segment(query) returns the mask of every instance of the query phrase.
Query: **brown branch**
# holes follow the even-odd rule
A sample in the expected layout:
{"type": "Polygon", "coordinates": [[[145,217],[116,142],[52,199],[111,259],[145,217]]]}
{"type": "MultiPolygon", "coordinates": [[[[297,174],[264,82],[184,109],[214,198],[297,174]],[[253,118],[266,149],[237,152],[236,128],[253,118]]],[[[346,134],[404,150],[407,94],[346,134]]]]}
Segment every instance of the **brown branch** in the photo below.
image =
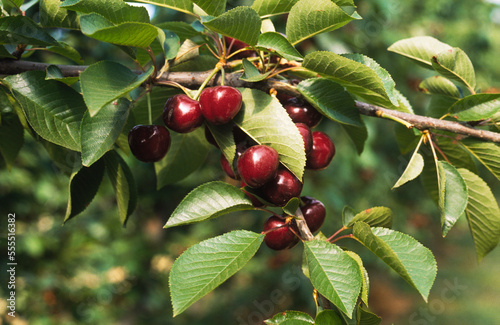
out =
{"type": "MultiPolygon", "coordinates": [[[[383,118],[388,115],[406,121],[414,127],[420,130],[426,130],[433,129],[453,132],[454,133],[479,138],[483,140],[500,143],[500,133],[479,129],[456,122],[438,119],[396,111],[358,101],[355,102],[361,114],[368,116],[383,118]]],[[[256,88],[266,92],[273,88],[280,92],[286,93],[292,95],[300,96],[297,90],[292,86],[286,83],[275,80],[267,80],[255,83],[246,82],[239,79],[242,73],[225,73],[225,84],[240,87],[256,88]]],[[[210,74],[211,70],[202,72],[172,72],[166,73],[159,78],[158,81],[168,81],[175,82],[189,88],[198,88],[210,74]]],[[[45,70],[50,64],[8,59],[0,59],[0,75],[12,75],[27,71],[38,70],[45,70]]],[[[64,76],[78,76],[88,66],[62,65],[58,65],[64,76]]],[[[209,85],[215,85],[220,84],[220,75],[216,75],[210,82],[209,85]]],[[[143,72],[137,71],[138,74],[143,72]]]]}

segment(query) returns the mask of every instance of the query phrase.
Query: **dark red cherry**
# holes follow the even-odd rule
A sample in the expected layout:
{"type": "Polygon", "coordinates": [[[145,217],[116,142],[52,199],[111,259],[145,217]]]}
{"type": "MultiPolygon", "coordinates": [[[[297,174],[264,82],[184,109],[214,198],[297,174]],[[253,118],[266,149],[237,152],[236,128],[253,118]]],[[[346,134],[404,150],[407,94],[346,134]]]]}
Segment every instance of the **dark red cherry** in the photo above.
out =
{"type": "Polygon", "coordinates": [[[322,116],[316,109],[306,102],[293,102],[289,100],[284,106],[284,107],[294,123],[303,123],[312,128],[318,125],[321,120],[322,116]]]}
{"type": "Polygon", "coordinates": [[[303,185],[298,178],[286,169],[278,170],[277,175],[275,178],[263,185],[261,189],[265,199],[269,202],[274,204],[278,206],[285,206],[288,201],[294,197],[298,197],[302,190],[303,185]]]}
{"type": "Polygon", "coordinates": [[[311,130],[306,124],[302,123],[295,123],[295,124],[299,131],[303,139],[304,143],[305,152],[306,154],[311,151],[313,142],[312,139],[312,134],[311,130]]]}
{"type": "Polygon", "coordinates": [[[328,135],[320,131],[316,131],[312,133],[313,142],[313,146],[311,151],[307,155],[306,168],[316,170],[320,170],[325,168],[329,165],[335,154],[335,148],[334,144],[328,135]]]}
{"type": "Polygon", "coordinates": [[[293,247],[298,241],[298,237],[289,229],[292,228],[298,233],[298,230],[294,220],[289,223],[288,224],[285,218],[281,218],[277,216],[270,216],[266,221],[263,227],[264,232],[268,231],[265,236],[264,241],[268,247],[274,250],[281,250],[293,247]]]}
{"type": "Polygon", "coordinates": [[[326,211],[325,207],[322,202],[314,198],[306,196],[302,196],[301,201],[303,202],[303,206],[301,206],[301,210],[307,225],[311,232],[313,233],[320,229],[324,222],[326,215],[326,211]]]}
{"type": "Polygon", "coordinates": [[[234,173],[234,172],[230,166],[230,165],[227,159],[223,153],[221,153],[220,159],[220,163],[222,168],[227,175],[231,178],[235,179],[239,179],[239,175],[234,173]]]}
{"type": "Polygon", "coordinates": [[[146,162],[155,162],[161,160],[166,154],[170,146],[171,140],[169,132],[165,127],[157,125],[135,125],[130,131],[128,135],[128,140],[131,151],[137,159],[146,162]]]}
{"type": "Polygon", "coordinates": [[[203,123],[204,119],[201,111],[199,102],[190,98],[184,94],[178,94],[168,99],[165,104],[163,114],[163,121],[168,128],[179,133],[187,133],[192,131],[199,127],[203,123]]]}
{"type": "Polygon", "coordinates": [[[199,100],[203,116],[205,117],[207,121],[215,125],[221,125],[230,122],[239,111],[242,104],[242,96],[238,89],[228,86],[215,86],[217,87],[206,88],[202,91],[199,100]]]}
{"type": "MultiPolygon", "coordinates": [[[[248,196],[252,203],[254,207],[260,207],[264,206],[264,203],[263,203],[253,195],[248,192],[244,190],[242,191],[248,196]]],[[[241,181],[241,186],[242,188],[246,186],[245,182],[243,181],[241,181]]]]}
{"type": "Polygon", "coordinates": [[[238,173],[248,186],[253,187],[260,187],[275,177],[279,166],[279,156],[276,150],[266,145],[257,145],[249,148],[238,158],[237,165],[238,173]]]}
{"type": "MultiPolygon", "coordinates": [[[[227,47],[231,49],[230,50],[229,54],[231,54],[237,51],[249,46],[249,45],[239,40],[230,37],[224,36],[225,41],[227,47]]],[[[240,59],[257,56],[255,52],[251,50],[246,50],[241,52],[240,52],[232,57],[236,59],[240,59]]]]}

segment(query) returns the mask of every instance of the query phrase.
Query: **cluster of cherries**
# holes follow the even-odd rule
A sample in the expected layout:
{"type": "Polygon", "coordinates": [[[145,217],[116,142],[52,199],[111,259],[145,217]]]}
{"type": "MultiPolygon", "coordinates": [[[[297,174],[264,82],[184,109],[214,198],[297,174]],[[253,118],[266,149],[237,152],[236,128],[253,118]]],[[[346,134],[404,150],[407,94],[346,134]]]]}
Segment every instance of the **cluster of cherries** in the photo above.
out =
{"type": "MultiPolygon", "coordinates": [[[[258,144],[235,125],[232,130],[236,146],[236,153],[231,167],[223,153],[220,159],[222,168],[229,177],[241,181],[241,185],[255,206],[271,205],[283,207],[293,198],[300,197],[300,209],[311,232],[317,231],[323,223],[326,215],[325,206],[319,201],[310,197],[300,196],[303,185],[301,181],[280,163],[278,152],[271,147],[258,144]]],[[[128,139],[131,150],[137,159],[146,162],[154,162],[162,159],[166,154],[170,146],[170,134],[168,129],[180,133],[192,132],[206,121],[213,125],[228,124],[240,110],[242,103],[241,93],[235,88],[227,86],[218,86],[203,89],[197,101],[184,94],[175,95],[166,101],[162,118],[167,127],[156,125],[137,125],[130,131],[128,139]]],[[[327,168],[335,153],[335,147],[329,136],[320,131],[311,131],[320,121],[323,116],[307,103],[296,98],[280,95],[279,99],[302,136],[307,159],[306,169],[319,170],[327,168]]],[[[273,215],[265,222],[263,230],[266,234],[265,243],[272,249],[279,250],[292,247],[299,241],[297,225],[293,217],[273,215]]],[[[208,141],[218,147],[214,137],[206,126],[205,134],[208,141]]]]}

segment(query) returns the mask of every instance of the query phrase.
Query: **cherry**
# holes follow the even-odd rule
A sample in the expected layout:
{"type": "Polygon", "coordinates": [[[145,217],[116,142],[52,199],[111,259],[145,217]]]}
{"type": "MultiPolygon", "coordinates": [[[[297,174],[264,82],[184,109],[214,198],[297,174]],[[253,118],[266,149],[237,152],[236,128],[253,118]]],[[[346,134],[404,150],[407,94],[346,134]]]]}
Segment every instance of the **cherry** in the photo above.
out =
{"type": "Polygon", "coordinates": [[[316,131],[312,133],[313,145],[312,149],[307,155],[306,168],[316,170],[320,170],[325,168],[329,165],[335,154],[335,147],[332,141],[328,135],[320,131],[316,131]]]}
{"type": "Polygon", "coordinates": [[[325,207],[322,202],[314,198],[306,196],[300,197],[304,205],[300,207],[307,225],[311,232],[313,233],[320,229],[325,219],[326,215],[326,211],[325,207]]]}
{"type": "Polygon", "coordinates": [[[296,176],[286,169],[278,170],[276,177],[262,186],[262,192],[265,199],[269,202],[274,204],[278,206],[285,206],[288,201],[294,197],[298,197],[302,190],[303,185],[296,176]]]}
{"type": "Polygon", "coordinates": [[[299,131],[303,139],[304,143],[305,152],[306,154],[311,151],[313,143],[311,130],[306,124],[302,123],[295,123],[295,124],[299,131]]]}
{"type": "Polygon", "coordinates": [[[322,116],[316,109],[309,104],[305,102],[301,102],[297,100],[288,100],[284,107],[294,123],[303,123],[312,128],[318,125],[321,120],[322,116]]]}
{"type": "Polygon", "coordinates": [[[227,123],[232,120],[239,111],[242,104],[242,95],[237,89],[229,86],[214,86],[216,87],[206,88],[202,90],[199,100],[202,113],[206,120],[215,125],[219,125],[227,123]]]}
{"type": "MultiPolygon", "coordinates": [[[[239,50],[249,46],[249,45],[239,40],[230,37],[224,36],[224,38],[226,42],[226,46],[231,48],[230,49],[229,55],[239,50]]],[[[241,59],[256,56],[255,52],[251,50],[245,50],[233,56],[236,59],[241,59]]]]}
{"type": "MultiPolygon", "coordinates": [[[[254,207],[260,207],[264,206],[264,203],[263,203],[253,195],[248,192],[244,190],[242,191],[248,196],[252,203],[254,207]]],[[[246,186],[246,183],[243,181],[241,181],[241,186],[242,188],[246,186]]]]}
{"type": "Polygon", "coordinates": [[[274,250],[281,250],[293,247],[298,241],[298,237],[289,229],[291,228],[295,230],[298,234],[298,229],[294,220],[291,220],[288,224],[286,219],[275,216],[270,216],[266,221],[263,227],[264,232],[268,231],[265,236],[264,241],[268,247],[274,250]]]}
{"type": "Polygon", "coordinates": [[[253,187],[260,187],[275,177],[279,166],[279,156],[276,150],[266,145],[257,145],[249,148],[240,156],[237,162],[237,167],[238,173],[248,186],[253,187]]]}
{"type": "Polygon", "coordinates": [[[201,112],[200,105],[198,101],[192,99],[184,94],[177,94],[167,100],[164,107],[163,114],[163,121],[168,128],[179,133],[187,133],[192,131],[199,127],[204,122],[204,118],[201,112]]]}
{"type": "Polygon", "coordinates": [[[220,160],[221,167],[228,176],[233,179],[238,179],[240,178],[238,174],[237,173],[236,175],[230,166],[229,162],[223,153],[221,153],[220,160]]]}
{"type": "Polygon", "coordinates": [[[155,162],[161,160],[166,154],[170,146],[171,140],[169,131],[165,127],[157,125],[135,125],[130,131],[128,137],[129,146],[134,156],[138,159],[144,162],[155,162]]]}

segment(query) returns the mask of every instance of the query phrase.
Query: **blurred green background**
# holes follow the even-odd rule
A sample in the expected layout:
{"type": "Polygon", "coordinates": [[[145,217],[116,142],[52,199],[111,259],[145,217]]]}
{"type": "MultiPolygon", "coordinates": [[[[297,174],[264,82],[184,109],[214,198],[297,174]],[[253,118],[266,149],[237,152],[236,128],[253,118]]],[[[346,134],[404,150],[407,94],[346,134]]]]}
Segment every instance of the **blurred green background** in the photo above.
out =
{"type": "MultiPolygon", "coordinates": [[[[58,171],[42,146],[26,135],[26,143],[11,172],[1,162],[0,187],[2,266],[6,257],[6,219],[8,213],[16,213],[17,317],[11,324],[258,324],[280,311],[292,309],[314,314],[315,307],[311,294],[312,287],[300,272],[301,244],[288,251],[274,252],[264,246],[242,271],[176,318],[172,318],[168,284],[168,272],[176,257],[188,247],[202,240],[236,229],[246,229],[260,232],[267,215],[261,212],[233,213],[208,222],[167,230],[162,228],[172,211],[185,194],[204,181],[223,179],[216,148],[212,149],[202,169],[181,182],[156,191],[153,166],[129,158],[139,189],[139,205],[125,229],[121,227],[110,181],[103,183],[95,200],[81,215],[62,226],[68,192],[68,178],[58,171]]],[[[495,250],[478,265],[466,221],[462,218],[444,240],[441,236],[438,211],[417,180],[395,190],[391,189],[410,157],[399,153],[391,122],[365,118],[369,128],[369,139],[363,155],[358,156],[351,142],[339,127],[325,120],[319,126],[335,140],[337,153],[331,166],[323,172],[307,172],[303,194],[315,197],[325,203],[328,213],[322,232],[329,235],[341,227],[341,211],[346,204],[358,211],[374,206],[387,206],[394,210],[394,229],[410,234],[432,250],[438,261],[438,275],[427,305],[415,291],[372,254],[356,243],[338,242],[353,249],[361,255],[370,276],[370,308],[383,317],[383,324],[500,324],[500,277],[500,249],[495,250]]],[[[303,52],[326,49],[339,53],[360,52],[375,59],[391,73],[400,91],[409,98],[416,112],[424,114],[429,99],[417,89],[419,81],[432,74],[402,57],[386,51],[387,47],[399,39],[420,35],[429,35],[466,51],[475,66],[479,88],[499,87],[500,5],[481,1],[421,0],[395,1],[356,1],[362,20],[353,22],[339,30],[319,36],[300,45],[303,52]]],[[[87,64],[103,59],[126,58],[112,46],[106,46],[72,32],[53,31],[80,50],[87,64]]],[[[6,272],[1,272],[0,324],[6,321],[6,272]]],[[[155,22],[185,18],[171,11],[160,9],[155,12],[155,22]]],[[[499,182],[482,169],[482,175],[500,200],[499,182]]],[[[70,63],[57,56],[32,57],[52,63],[70,63]]],[[[273,20],[279,30],[283,24],[283,17],[273,20]]],[[[36,6],[26,14],[36,17],[36,6]]],[[[228,1],[230,6],[243,2],[228,1]]]]}

